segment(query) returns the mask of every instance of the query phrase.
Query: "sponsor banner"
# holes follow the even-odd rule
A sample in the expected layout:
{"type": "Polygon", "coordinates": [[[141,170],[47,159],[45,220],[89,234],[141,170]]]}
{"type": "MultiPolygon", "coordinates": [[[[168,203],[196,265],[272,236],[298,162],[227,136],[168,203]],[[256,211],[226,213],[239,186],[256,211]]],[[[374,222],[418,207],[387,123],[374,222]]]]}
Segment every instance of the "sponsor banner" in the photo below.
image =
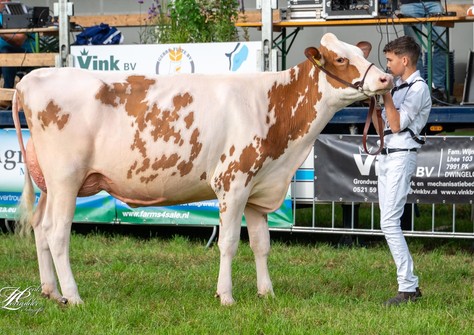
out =
{"type": "MultiPolygon", "coordinates": [[[[105,192],[101,192],[91,197],[82,197],[77,199],[74,222],[86,222],[109,223],[116,222],[136,224],[140,223],[153,224],[219,225],[218,205],[216,200],[166,207],[155,207],[131,208],[122,202],[115,199],[105,192]]],[[[24,165],[15,130],[11,129],[0,129],[0,219],[16,219],[17,205],[20,199],[24,181],[24,165]]],[[[286,198],[280,209],[269,215],[269,225],[273,227],[290,227],[292,223],[292,205],[289,191],[286,198]]],[[[29,130],[22,130],[25,144],[30,137],[29,130]]],[[[38,201],[39,189],[35,186],[38,201]]]]}
{"type": "MultiPolygon", "coordinates": [[[[120,201],[116,199],[117,220],[122,223],[141,224],[175,224],[204,225],[219,225],[219,212],[218,201],[214,200],[198,202],[173,206],[161,207],[152,207],[132,208],[120,201]]],[[[281,207],[276,212],[268,214],[268,223],[270,227],[290,227],[292,224],[292,212],[291,199],[289,193],[281,207]]],[[[246,225],[245,216],[241,224],[246,225]]]]}
{"type": "MultiPolygon", "coordinates": [[[[11,129],[0,129],[0,218],[13,219],[16,217],[16,208],[19,201],[24,180],[23,159],[21,152],[19,148],[15,130],[11,129]]],[[[29,131],[22,131],[25,144],[29,136],[29,131]]]]}
{"type": "MultiPolygon", "coordinates": [[[[78,222],[112,223],[116,220],[115,209],[115,199],[113,198],[105,192],[101,192],[93,196],[77,198],[75,215],[73,221],[78,222]]],[[[17,206],[20,200],[21,192],[6,192],[0,191],[0,219],[16,220],[17,216],[17,206]]],[[[36,195],[36,202],[38,201],[39,195],[39,191],[36,195]]],[[[2,190],[2,183],[0,183],[0,190],[2,190]]]]}
{"type": "Polygon", "coordinates": [[[261,48],[261,42],[226,42],[207,44],[202,43],[186,44],[159,44],[137,45],[120,45],[100,46],[96,45],[86,46],[71,46],[71,54],[74,59],[74,67],[92,70],[139,73],[144,74],[204,73],[238,73],[261,72],[259,52],[261,48]]]}
{"type": "Polygon", "coordinates": [[[106,192],[102,191],[97,194],[92,196],[87,197],[83,197],[77,198],[76,204],[76,208],[74,217],[73,222],[82,222],[105,223],[112,223],[116,221],[115,199],[106,192]]]}
{"type": "MultiPolygon", "coordinates": [[[[315,196],[317,200],[325,201],[352,202],[378,202],[377,183],[378,163],[377,156],[369,155],[364,152],[362,145],[362,135],[320,135],[315,144],[315,196]]],[[[427,203],[472,203],[474,199],[474,145],[472,137],[455,136],[451,137],[429,136],[425,145],[418,151],[417,168],[411,183],[412,192],[408,198],[408,202],[427,203]]],[[[376,136],[368,136],[368,149],[373,152],[377,149],[376,136]]]]}
{"type": "MultiPolygon", "coordinates": [[[[1,183],[0,192],[21,192],[22,186],[24,181],[23,158],[18,144],[18,140],[14,129],[0,129],[0,185],[1,183]]],[[[22,131],[25,146],[30,136],[28,129],[22,131]]]]}

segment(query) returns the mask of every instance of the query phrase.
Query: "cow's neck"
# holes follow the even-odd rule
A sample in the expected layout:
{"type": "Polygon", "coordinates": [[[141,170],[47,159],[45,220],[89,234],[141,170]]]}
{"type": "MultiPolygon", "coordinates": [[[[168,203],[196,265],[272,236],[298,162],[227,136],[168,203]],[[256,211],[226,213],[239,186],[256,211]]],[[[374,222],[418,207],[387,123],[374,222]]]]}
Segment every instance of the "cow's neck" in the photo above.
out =
{"type": "Polygon", "coordinates": [[[321,110],[316,110],[316,106],[318,102],[322,102],[323,96],[318,86],[319,75],[320,71],[313,66],[310,61],[306,61],[284,72],[285,78],[285,82],[276,82],[268,93],[269,103],[269,114],[275,116],[275,123],[270,127],[269,136],[273,142],[285,141],[300,141],[305,139],[309,142],[314,142],[315,138],[336,111],[331,109],[327,104],[321,103],[325,107],[321,110]]]}

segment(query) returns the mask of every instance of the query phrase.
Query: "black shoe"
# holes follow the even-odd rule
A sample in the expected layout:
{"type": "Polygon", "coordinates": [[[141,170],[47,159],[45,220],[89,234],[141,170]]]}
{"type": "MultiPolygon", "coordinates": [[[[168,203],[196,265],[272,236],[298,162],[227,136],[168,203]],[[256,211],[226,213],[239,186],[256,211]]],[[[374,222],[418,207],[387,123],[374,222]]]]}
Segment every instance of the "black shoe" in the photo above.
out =
{"type": "Polygon", "coordinates": [[[391,306],[397,306],[401,304],[411,302],[409,301],[414,302],[420,298],[422,297],[421,290],[417,287],[415,292],[398,292],[397,296],[394,297],[384,302],[384,306],[388,307],[391,306]]]}
{"type": "Polygon", "coordinates": [[[433,89],[432,90],[431,96],[432,98],[432,102],[433,104],[442,103],[448,102],[448,100],[444,90],[436,88],[435,88],[433,89]]]}

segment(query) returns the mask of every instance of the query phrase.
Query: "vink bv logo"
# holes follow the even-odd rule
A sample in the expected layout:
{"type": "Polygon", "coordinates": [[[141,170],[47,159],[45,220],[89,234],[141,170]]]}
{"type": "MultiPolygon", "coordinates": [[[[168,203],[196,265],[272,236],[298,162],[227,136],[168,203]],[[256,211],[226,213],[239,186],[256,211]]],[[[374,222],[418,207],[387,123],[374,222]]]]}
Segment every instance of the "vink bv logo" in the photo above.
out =
{"type": "Polygon", "coordinates": [[[80,52],[81,55],[76,57],[80,68],[84,69],[104,71],[132,71],[136,69],[136,63],[121,63],[119,59],[116,59],[114,55],[110,55],[108,58],[104,59],[100,58],[96,55],[89,55],[89,52],[84,49],[80,52]]]}

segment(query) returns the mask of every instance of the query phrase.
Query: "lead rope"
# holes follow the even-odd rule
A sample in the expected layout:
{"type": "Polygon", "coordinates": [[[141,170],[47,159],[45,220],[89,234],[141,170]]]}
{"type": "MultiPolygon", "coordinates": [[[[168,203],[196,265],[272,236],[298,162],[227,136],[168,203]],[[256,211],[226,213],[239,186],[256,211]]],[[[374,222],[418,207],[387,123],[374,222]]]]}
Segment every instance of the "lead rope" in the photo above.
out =
{"type": "Polygon", "coordinates": [[[369,108],[364,128],[363,133],[362,141],[364,150],[367,154],[371,155],[375,155],[379,154],[382,150],[384,146],[383,122],[381,114],[381,110],[379,108],[375,108],[376,106],[376,102],[375,97],[370,97],[370,103],[369,108]],[[377,121],[379,131],[380,145],[376,152],[372,153],[368,151],[367,144],[367,137],[369,128],[371,123],[374,110],[376,111],[377,121]]]}

